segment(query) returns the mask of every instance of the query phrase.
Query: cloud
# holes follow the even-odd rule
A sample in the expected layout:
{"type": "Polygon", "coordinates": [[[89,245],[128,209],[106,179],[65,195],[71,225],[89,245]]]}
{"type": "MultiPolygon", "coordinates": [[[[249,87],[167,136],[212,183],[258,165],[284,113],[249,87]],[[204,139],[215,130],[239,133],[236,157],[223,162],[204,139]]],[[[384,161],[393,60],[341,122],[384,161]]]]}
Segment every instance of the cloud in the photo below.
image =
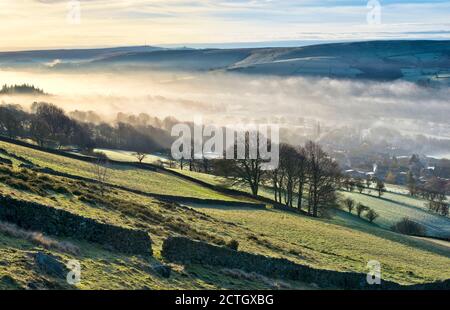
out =
{"type": "Polygon", "coordinates": [[[366,20],[367,9],[366,1],[346,0],[335,1],[327,0],[123,0],[81,0],[81,24],[73,25],[67,22],[69,0],[0,0],[0,16],[2,23],[0,30],[0,46],[5,49],[99,46],[150,44],[203,43],[224,43],[229,42],[310,39],[366,39],[395,37],[422,38],[449,38],[450,27],[447,13],[450,9],[450,1],[396,0],[382,1],[382,24],[379,28],[368,27],[366,20]]]}

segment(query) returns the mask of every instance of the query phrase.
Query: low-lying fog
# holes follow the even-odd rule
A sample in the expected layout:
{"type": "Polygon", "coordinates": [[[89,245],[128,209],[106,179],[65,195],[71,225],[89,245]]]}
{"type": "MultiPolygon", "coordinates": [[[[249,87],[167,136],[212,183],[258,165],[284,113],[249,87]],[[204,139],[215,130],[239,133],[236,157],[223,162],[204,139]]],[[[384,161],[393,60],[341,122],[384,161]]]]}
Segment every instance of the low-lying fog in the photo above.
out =
{"type": "Polygon", "coordinates": [[[40,98],[21,96],[0,96],[0,103],[18,103],[28,106],[34,101],[41,100],[59,105],[67,111],[78,110],[92,110],[111,119],[119,112],[138,114],[142,112],[158,117],[173,116],[181,120],[192,121],[196,115],[219,125],[240,122],[270,122],[276,121],[287,126],[295,126],[300,118],[320,120],[322,124],[334,126],[349,125],[361,126],[366,128],[377,125],[382,125],[406,131],[440,137],[450,137],[450,128],[448,120],[450,116],[450,88],[427,88],[406,82],[379,82],[324,79],[261,77],[211,72],[202,74],[155,72],[150,73],[118,71],[114,72],[96,72],[0,71],[0,84],[32,84],[53,95],[46,98],[40,98]]]}

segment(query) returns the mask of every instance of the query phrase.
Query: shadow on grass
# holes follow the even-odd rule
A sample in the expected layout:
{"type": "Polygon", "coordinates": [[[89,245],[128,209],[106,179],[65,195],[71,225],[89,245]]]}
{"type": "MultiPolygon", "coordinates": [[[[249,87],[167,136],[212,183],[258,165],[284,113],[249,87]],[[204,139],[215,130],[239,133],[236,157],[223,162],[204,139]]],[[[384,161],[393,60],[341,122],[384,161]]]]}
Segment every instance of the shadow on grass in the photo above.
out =
{"type": "Polygon", "coordinates": [[[338,225],[347,227],[361,232],[368,233],[381,238],[398,243],[410,246],[426,251],[430,252],[447,257],[450,257],[450,249],[445,249],[441,246],[439,246],[432,244],[428,241],[424,240],[419,240],[413,237],[394,232],[388,229],[382,227],[374,223],[369,223],[363,219],[359,218],[355,215],[351,215],[344,211],[339,210],[335,213],[340,217],[341,221],[335,220],[330,220],[331,223],[338,225]]]}
{"type": "Polygon", "coordinates": [[[190,276],[219,289],[224,289],[228,290],[232,289],[243,290],[254,289],[258,290],[277,289],[311,289],[312,286],[302,283],[287,281],[281,281],[269,278],[253,273],[249,273],[238,270],[231,270],[226,268],[203,266],[196,264],[185,266],[184,271],[190,276]]]}
{"type": "Polygon", "coordinates": [[[218,204],[207,204],[187,203],[181,203],[182,206],[184,206],[196,209],[211,209],[229,211],[241,210],[242,211],[261,211],[259,212],[269,211],[269,209],[261,209],[248,207],[244,205],[242,206],[243,207],[234,205],[218,204]]]}

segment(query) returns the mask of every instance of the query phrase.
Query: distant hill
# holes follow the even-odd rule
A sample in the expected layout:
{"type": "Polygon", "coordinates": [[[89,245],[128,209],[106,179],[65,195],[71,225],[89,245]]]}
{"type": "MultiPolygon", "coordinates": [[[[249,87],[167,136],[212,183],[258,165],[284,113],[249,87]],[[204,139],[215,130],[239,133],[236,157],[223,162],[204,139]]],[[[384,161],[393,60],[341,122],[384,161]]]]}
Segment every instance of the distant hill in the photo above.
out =
{"type": "Polygon", "coordinates": [[[211,49],[166,49],[154,47],[135,47],[108,49],[74,50],[18,52],[0,53],[0,66],[26,66],[31,64],[44,66],[48,63],[52,63],[55,69],[72,68],[86,69],[91,68],[110,68],[149,70],[192,71],[196,72],[219,71],[264,75],[287,76],[307,76],[356,79],[391,80],[401,79],[424,84],[439,83],[448,84],[450,79],[450,41],[377,41],[324,44],[300,47],[276,48],[211,49]]]}
{"type": "Polygon", "coordinates": [[[55,67],[55,64],[61,65],[66,64],[76,64],[95,61],[105,57],[111,57],[122,54],[137,52],[146,52],[160,50],[163,48],[147,46],[135,46],[131,47],[102,48],[94,49],[70,49],[48,50],[17,51],[15,52],[0,52],[0,66],[7,67],[55,67]]]}

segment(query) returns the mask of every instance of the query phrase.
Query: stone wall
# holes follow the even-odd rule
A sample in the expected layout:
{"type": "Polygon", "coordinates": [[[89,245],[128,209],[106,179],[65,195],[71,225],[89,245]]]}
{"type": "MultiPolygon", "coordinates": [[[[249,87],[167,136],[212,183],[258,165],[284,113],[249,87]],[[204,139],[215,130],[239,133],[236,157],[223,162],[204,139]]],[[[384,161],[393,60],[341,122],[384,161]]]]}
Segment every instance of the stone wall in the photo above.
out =
{"type": "Polygon", "coordinates": [[[192,240],[182,237],[170,237],[164,242],[163,247],[162,254],[164,258],[170,261],[188,264],[200,264],[228,268],[239,269],[248,272],[255,272],[269,277],[281,279],[286,279],[308,283],[314,283],[322,288],[332,288],[358,290],[361,289],[426,289],[450,289],[450,280],[440,282],[410,286],[402,286],[396,283],[383,280],[381,285],[368,285],[366,279],[367,275],[363,273],[349,272],[342,272],[312,268],[308,266],[297,264],[285,259],[275,258],[238,251],[234,251],[227,248],[215,246],[202,242],[192,240]]]}
{"type": "Polygon", "coordinates": [[[6,197],[0,196],[0,220],[13,223],[24,229],[42,232],[51,235],[84,240],[100,244],[113,249],[124,253],[135,254],[152,255],[151,240],[147,232],[138,230],[134,230],[113,225],[101,223],[89,218],[87,218],[65,211],[35,203],[15,199],[8,196],[6,197]]]}

